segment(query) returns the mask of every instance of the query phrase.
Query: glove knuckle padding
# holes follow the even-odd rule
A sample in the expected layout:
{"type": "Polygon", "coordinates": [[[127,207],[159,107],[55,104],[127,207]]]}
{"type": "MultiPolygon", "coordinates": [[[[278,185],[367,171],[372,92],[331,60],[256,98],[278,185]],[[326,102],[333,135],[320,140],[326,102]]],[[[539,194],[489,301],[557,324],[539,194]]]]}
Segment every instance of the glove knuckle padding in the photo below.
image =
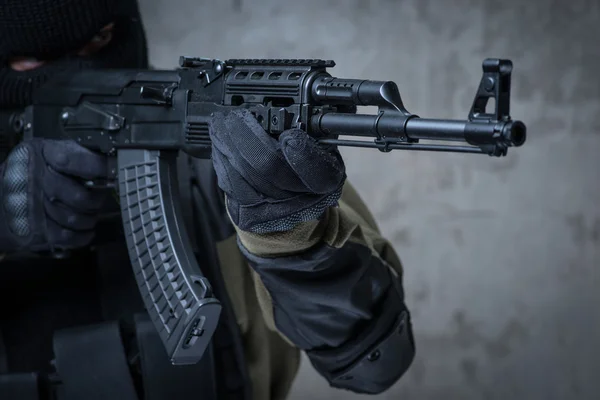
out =
{"type": "Polygon", "coordinates": [[[97,220],[96,213],[103,205],[108,193],[89,191],[78,179],[90,179],[106,173],[105,162],[103,158],[72,142],[57,140],[32,139],[21,143],[11,151],[2,167],[0,190],[1,213],[4,227],[0,226],[0,239],[3,251],[38,251],[52,249],[53,247],[76,248],[89,244],[94,235],[93,229],[97,220]]]}
{"type": "Polygon", "coordinates": [[[7,224],[10,230],[14,235],[23,237],[29,235],[31,231],[29,220],[29,199],[30,187],[29,174],[32,161],[31,158],[31,148],[26,145],[18,145],[10,153],[5,162],[4,174],[2,178],[3,205],[7,224]]]}

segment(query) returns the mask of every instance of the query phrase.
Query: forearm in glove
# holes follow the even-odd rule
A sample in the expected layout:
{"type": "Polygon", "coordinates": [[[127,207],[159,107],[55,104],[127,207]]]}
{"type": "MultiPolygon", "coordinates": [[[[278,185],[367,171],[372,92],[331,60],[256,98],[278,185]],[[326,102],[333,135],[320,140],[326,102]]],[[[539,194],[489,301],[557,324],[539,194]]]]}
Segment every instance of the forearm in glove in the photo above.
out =
{"type": "Polygon", "coordinates": [[[107,192],[91,190],[84,186],[84,181],[105,177],[107,169],[105,158],[90,151],[71,141],[47,140],[36,139],[22,142],[13,149],[0,167],[0,253],[35,252],[81,248],[89,244],[92,240],[99,210],[106,200],[107,192]]]}

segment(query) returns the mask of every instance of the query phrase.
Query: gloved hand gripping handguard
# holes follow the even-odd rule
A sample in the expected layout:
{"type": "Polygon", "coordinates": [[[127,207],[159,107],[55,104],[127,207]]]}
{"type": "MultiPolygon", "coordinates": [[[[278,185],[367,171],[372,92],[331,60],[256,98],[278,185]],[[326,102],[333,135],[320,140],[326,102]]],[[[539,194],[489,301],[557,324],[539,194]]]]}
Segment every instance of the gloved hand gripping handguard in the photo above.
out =
{"type": "Polygon", "coordinates": [[[291,229],[299,223],[317,219],[322,216],[327,208],[336,204],[340,197],[346,176],[343,160],[337,149],[327,149],[322,147],[311,137],[301,130],[293,129],[282,132],[278,139],[270,136],[248,110],[236,110],[226,115],[219,113],[214,114],[210,128],[210,135],[213,145],[212,156],[220,187],[226,194],[228,211],[235,225],[242,230],[257,233],[266,233],[286,231],[291,229]]]}

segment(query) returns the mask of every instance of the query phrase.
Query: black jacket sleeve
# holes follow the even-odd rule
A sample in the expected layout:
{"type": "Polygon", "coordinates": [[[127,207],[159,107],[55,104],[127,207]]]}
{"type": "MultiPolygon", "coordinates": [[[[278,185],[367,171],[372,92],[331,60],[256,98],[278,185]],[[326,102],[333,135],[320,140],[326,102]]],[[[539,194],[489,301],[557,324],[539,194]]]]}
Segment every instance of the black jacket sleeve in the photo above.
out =
{"type": "Polygon", "coordinates": [[[387,240],[380,235],[368,211],[352,188],[348,187],[338,207],[330,209],[321,221],[304,224],[291,232],[260,236],[238,231],[239,247],[253,269],[260,277],[270,297],[274,325],[287,340],[306,352],[316,370],[334,387],[343,388],[359,393],[377,394],[387,390],[407,371],[415,355],[415,348],[409,312],[405,304],[402,283],[402,268],[399,259],[387,240]]]}

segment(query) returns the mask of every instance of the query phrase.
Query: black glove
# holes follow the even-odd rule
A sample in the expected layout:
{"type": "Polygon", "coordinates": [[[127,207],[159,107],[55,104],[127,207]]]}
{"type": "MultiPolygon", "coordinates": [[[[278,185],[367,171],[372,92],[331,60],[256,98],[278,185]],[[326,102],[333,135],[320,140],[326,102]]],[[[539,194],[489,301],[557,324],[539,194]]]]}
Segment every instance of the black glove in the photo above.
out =
{"type": "Polygon", "coordinates": [[[90,151],[71,141],[47,140],[37,139],[20,143],[14,148],[0,167],[0,253],[53,251],[85,247],[92,241],[97,220],[97,214],[107,198],[109,192],[102,190],[91,190],[84,186],[83,181],[105,177],[107,172],[106,158],[90,151]]]}
{"type": "Polygon", "coordinates": [[[210,134],[212,142],[212,159],[217,174],[219,187],[226,193],[228,211],[234,224],[244,231],[263,233],[289,230],[301,222],[319,219],[327,208],[337,204],[346,178],[344,162],[337,149],[323,149],[315,140],[299,129],[286,130],[276,139],[268,134],[248,110],[236,110],[227,114],[215,113],[210,124],[210,134]]]}

